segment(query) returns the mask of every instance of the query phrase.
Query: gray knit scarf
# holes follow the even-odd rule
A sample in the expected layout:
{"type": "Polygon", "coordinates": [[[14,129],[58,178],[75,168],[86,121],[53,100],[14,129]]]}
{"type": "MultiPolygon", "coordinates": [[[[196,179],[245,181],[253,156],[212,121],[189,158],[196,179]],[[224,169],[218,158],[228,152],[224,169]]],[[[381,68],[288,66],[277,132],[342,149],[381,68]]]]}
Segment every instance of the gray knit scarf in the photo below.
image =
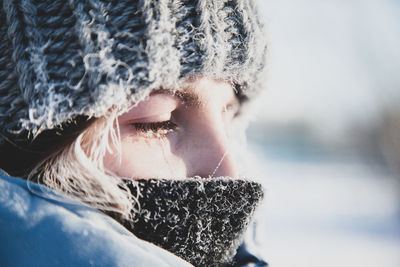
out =
{"type": "Polygon", "coordinates": [[[255,209],[263,197],[263,190],[259,183],[244,180],[224,178],[203,179],[198,177],[178,180],[143,180],[127,182],[130,189],[134,192],[140,191],[139,201],[140,205],[139,212],[133,212],[133,221],[121,221],[124,225],[138,237],[153,243],[175,254],[196,266],[224,266],[230,264],[237,249],[242,241],[244,232],[249,224],[255,209]]]}

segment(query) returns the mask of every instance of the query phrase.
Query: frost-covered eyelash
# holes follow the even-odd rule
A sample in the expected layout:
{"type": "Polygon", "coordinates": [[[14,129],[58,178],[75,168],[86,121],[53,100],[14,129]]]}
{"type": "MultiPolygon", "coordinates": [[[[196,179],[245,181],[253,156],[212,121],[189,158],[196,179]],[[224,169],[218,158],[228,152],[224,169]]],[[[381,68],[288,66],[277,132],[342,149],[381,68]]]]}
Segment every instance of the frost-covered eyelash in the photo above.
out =
{"type": "Polygon", "coordinates": [[[177,129],[177,125],[173,122],[170,119],[169,121],[153,122],[139,123],[135,123],[131,124],[135,127],[135,129],[145,135],[150,137],[157,136],[157,137],[165,135],[176,130],[177,129]]]}

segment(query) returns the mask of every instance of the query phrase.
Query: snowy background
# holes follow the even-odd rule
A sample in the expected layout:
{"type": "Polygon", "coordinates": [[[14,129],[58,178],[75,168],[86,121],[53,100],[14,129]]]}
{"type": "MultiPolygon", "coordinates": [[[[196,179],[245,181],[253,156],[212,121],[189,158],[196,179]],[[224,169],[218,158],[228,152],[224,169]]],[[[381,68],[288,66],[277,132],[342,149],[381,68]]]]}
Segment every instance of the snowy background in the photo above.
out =
{"type": "Polygon", "coordinates": [[[259,163],[259,172],[267,189],[266,203],[261,214],[258,239],[262,244],[262,252],[272,267],[300,266],[315,267],[343,266],[362,267],[382,266],[387,267],[400,267],[400,170],[400,29],[400,1],[390,0],[258,0],[266,24],[269,43],[267,89],[259,99],[259,117],[249,126],[249,146],[255,155],[253,160],[259,163]]]}

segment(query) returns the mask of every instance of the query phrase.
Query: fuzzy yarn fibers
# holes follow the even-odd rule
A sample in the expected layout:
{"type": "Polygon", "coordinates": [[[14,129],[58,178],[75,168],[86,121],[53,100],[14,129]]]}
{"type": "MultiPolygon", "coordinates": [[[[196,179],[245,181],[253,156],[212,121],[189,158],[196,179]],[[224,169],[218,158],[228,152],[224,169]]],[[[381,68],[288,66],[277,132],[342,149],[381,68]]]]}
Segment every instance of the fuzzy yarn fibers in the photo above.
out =
{"type": "Polygon", "coordinates": [[[251,96],[259,86],[259,73],[263,69],[266,46],[261,23],[253,0],[113,0],[0,0],[0,126],[2,136],[12,140],[22,133],[34,136],[47,129],[52,129],[79,116],[102,117],[115,108],[120,112],[126,111],[131,105],[144,99],[152,90],[164,87],[179,91],[181,82],[191,77],[204,76],[229,81],[245,96],[251,96]]]}
{"type": "Polygon", "coordinates": [[[231,263],[237,249],[243,240],[243,235],[250,222],[256,208],[263,197],[263,189],[259,183],[240,179],[224,178],[194,178],[167,180],[156,179],[132,181],[127,182],[133,192],[139,192],[137,211],[133,211],[133,220],[121,222],[139,238],[155,244],[173,253],[189,262],[195,266],[227,266],[231,263]]]}

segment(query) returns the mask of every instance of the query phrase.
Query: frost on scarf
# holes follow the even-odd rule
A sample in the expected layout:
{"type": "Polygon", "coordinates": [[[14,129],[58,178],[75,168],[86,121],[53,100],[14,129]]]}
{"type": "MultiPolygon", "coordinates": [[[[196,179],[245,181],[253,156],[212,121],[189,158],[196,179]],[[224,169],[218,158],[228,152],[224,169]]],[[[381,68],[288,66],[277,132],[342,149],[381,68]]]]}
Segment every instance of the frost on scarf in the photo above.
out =
{"type": "Polygon", "coordinates": [[[140,238],[153,243],[175,254],[196,266],[218,266],[230,263],[238,247],[242,241],[243,234],[250,222],[255,209],[263,197],[263,191],[261,185],[252,181],[223,178],[204,179],[200,178],[190,178],[175,180],[143,180],[127,182],[133,192],[140,191],[139,200],[140,205],[139,212],[133,212],[133,222],[123,222],[127,228],[140,238]]]}

